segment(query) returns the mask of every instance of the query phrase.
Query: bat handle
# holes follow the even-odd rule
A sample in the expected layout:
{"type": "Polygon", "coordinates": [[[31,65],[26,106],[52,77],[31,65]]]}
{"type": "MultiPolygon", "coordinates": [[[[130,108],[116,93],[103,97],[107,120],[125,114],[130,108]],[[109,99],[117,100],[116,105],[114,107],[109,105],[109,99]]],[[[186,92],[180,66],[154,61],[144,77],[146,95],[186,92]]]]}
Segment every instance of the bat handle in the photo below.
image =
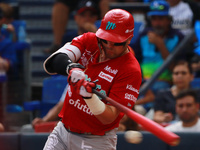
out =
{"type": "Polygon", "coordinates": [[[95,93],[95,94],[103,99],[106,99],[108,97],[104,95],[97,91],[98,90],[92,89],[92,92],[95,93]]]}

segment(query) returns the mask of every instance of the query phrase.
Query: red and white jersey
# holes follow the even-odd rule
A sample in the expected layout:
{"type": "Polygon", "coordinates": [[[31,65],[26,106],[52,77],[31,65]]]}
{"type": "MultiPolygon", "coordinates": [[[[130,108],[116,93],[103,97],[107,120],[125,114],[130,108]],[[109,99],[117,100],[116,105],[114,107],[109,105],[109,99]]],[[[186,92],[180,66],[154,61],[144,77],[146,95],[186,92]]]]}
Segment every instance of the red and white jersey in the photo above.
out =
{"type": "MultiPolygon", "coordinates": [[[[97,39],[94,33],[86,33],[80,36],[79,36],[72,41],[71,45],[75,46],[80,50],[81,54],[77,62],[85,67],[86,81],[96,81],[97,86],[96,87],[97,91],[101,92],[116,101],[127,107],[132,108],[134,104],[137,99],[142,78],[140,66],[138,62],[134,56],[132,52],[130,52],[120,57],[103,62],[99,63],[98,61],[100,53],[98,45],[97,39]]],[[[61,117],[65,127],[69,129],[73,132],[82,133],[89,133],[97,135],[104,135],[106,131],[108,131],[114,128],[118,127],[120,121],[123,116],[123,112],[118,116],[115,121],[110,124],[105,125],[100,122],[92,113],[88,107],[84,100],[80,95],[73,91],[73,86],[69,86],[65,100],[64,105],[58,117],[61,117]]],[[[69,46],[64,46],[66,51],[72,51],[69,46]]],[[[107,104],[103,99],[102,101],[107,104]]]]}

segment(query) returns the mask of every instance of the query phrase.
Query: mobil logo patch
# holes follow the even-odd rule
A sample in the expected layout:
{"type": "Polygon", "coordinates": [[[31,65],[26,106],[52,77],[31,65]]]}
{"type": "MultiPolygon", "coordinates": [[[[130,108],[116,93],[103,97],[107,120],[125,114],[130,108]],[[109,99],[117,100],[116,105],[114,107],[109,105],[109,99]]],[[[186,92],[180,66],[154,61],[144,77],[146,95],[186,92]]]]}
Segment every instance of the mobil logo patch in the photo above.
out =
{"type": "Polygon", "coordinates": [[[113,77],[108,74],[105,73],[101,71],[99,75],[98,76],[103,79],[107,80],[108,82],[112,82],[113,78],[113,77]]]}

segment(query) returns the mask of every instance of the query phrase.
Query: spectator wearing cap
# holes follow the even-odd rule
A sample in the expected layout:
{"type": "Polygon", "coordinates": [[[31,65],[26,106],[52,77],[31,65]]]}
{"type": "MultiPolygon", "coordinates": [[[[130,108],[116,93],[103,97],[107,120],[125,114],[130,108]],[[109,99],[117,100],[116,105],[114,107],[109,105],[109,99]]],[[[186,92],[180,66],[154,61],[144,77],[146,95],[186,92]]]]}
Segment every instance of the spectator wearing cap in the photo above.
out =
{"type": "MultiPolygon", "coordinates": [[[[154,73],[163,63],[168,56],[175,48],[183,38],[183,35],[177,30],[172,28],[171,25],[172,18],[169,14],[169,4],[165,1],[155,1],[150,4],[150,10],[147,15],[151,25],[150,27],[146,27],[140,34],[137,39],[135,44],[133,46],[134,52],[135,50],[136,57],[140,63],[143,74],[144,79],[147,80],[151,77],[154,73]]],[[[162,74],[159,76],[158,80],[154,83],[152,87],[152,91],[156,94],[157,91],[164,88],[168,88],[170,87],[171,77],[171,72],[170,70],[171,66],[168,67],[168,68],[164,70],[162,74]]]]}
{"type": "Polygon", "coordinates": [[[85,2],[92,1],[98,5],[98,10],[100,10],[99,17],[100,18],[102,18],[109,9],[109,1],[107,0],[55,0],[55,4],[53,5],[52,14],[52,19],[51,17],[53,32],[54,40],[52,41],[52,45],[44,50],[45,53],[49,54],[54,52],[62,46],[62,39],[65,33],[66,26],[68,22],[70,13],[73,12],[80,3],[85,2]]]}
{"type": "Polygon", "coordinates": [[[74,17],[75,21],[77,25],[77,31],[76,29],[67,31],[67,32],[64,36],[62,40],[62,45],[63,45],[68,42],[69,42],[75,37],[84,33],[89,32],[96,32],[97,28],[95,24],[98,18],[98,7],[95,2],[94,2],[90,0],[85,0],[87,1],[83,1],[80,3],[79,4],[76,9],[76,13],[74,17]]]}

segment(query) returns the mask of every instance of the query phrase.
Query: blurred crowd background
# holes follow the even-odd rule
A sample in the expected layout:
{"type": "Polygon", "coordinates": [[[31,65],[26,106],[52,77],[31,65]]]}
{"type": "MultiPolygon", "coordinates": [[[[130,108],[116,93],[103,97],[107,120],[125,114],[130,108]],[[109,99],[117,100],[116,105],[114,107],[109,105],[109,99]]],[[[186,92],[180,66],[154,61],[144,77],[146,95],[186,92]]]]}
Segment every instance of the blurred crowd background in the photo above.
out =
{"type": "MultiPolygon", "coordinates": [[[[34,123],[32,122],[36,117],[43,118],[62,98],[62,94],[67,83],[66,77],[55,76],[51,76],[46,73],[43,68],[43,62],[48,56],[57,50],[67,42],[70,42],[73,38],[86,32],[95,32],[100,25],[102,17],[109,9],[120,8],[129,11],[134,17],[135,23],[134,36],[130,45],[135,53],[135,55],[141,65],[144,80],[141,87],[147,83],[159,69],[162,65],[166,63],[166,65],[155,80],[140,96],[133,109],[139,113],[159,123],[164,126],[168,125],[179,120],[175,108],[175,98],[182,89],[194,89],[198,91],[200,87],[200,0],[163,0],[153,4],[151,0],[86,0],[21,0],[0,0],[0,27],[1,31],[0,36],[0,123],[2,123],[2,131],[7,132],[17,132],[21,130],[24,125],[34,123]],[[163,54],[161,49],[167,48],[169,53],[163,54]],[[165,90],[169,92],[164,96],[161,90],[165,90]],[[168,55],[174,58],[167,61],[168,55]],[[180,52],[177,54],[173,53],[176,50],[180,52]],[[178,63],[174,60],[183,60],[178,63]],[[154,63],[149,61],[154,59],[154,63]],[[66,79],[66,83],[62,82],[66,79]]],[[[120,132],[131,129],[136,130],[142,130],[142,127],[125,116],[120,125],[120,132]]],[[[55,121],[56,119],[47,119],[42,122],[55,121]]],[[[197,91],[197,101],[200,102],[200,98],[197,91]]]]}

